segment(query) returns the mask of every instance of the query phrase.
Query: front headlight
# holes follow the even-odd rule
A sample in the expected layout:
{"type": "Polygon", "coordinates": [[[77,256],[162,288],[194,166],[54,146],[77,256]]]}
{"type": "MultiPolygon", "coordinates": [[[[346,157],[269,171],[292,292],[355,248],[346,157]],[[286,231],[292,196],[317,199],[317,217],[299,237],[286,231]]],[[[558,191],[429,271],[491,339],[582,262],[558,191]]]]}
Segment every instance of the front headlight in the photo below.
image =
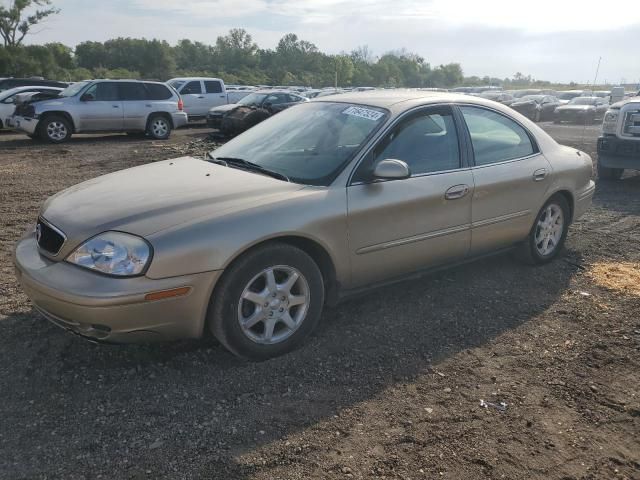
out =
{"type": "Polygon", "coordinates": [[[151,258],[151,246],[143,239],[134,235],[118,232],[105,232],[88,240],[77,248],[66,260],[75,265],[106,274],[125,277],[139,275],[143,273],[151,258]]]}
{"type": "Polygon", "coordinates": [[[603,124],[603,133],[611,134],[615,134],[616,130],[619,112],[618,110],[610,110],[605,113],[603,124]]]}

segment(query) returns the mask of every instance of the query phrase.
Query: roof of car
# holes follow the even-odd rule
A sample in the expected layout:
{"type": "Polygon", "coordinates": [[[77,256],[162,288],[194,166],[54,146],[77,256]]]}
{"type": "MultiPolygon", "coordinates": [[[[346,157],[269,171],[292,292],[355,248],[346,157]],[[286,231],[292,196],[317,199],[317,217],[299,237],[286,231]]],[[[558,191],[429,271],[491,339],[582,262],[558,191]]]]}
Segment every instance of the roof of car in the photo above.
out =
{"type": "Polygon", "coordinates": [[[463,101],[468,102],[475,97],[455,93],[408,90],[373,90],[375,91],[353,92],[344,93],[312,99],[313,102],[335,102],[337,101],[347,103],[364,104],[377,107],[388,108],[394,105],[413,100],[423,99],[428,103],[438,103],[450,101],[463,101]]]}

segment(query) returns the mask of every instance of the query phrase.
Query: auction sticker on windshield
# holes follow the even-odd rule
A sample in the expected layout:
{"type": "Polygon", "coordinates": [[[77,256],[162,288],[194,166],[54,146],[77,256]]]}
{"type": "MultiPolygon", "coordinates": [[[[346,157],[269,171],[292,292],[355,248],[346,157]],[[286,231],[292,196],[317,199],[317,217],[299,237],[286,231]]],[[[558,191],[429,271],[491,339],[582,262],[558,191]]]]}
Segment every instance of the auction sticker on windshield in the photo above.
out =
{"type": "Polygon", "coordinates": [[[384,113],[378,111],[360,107],[351,106],[342,112],[342,113],[363,118],[374,121],[376,121],[382,117],[384,113]]]}

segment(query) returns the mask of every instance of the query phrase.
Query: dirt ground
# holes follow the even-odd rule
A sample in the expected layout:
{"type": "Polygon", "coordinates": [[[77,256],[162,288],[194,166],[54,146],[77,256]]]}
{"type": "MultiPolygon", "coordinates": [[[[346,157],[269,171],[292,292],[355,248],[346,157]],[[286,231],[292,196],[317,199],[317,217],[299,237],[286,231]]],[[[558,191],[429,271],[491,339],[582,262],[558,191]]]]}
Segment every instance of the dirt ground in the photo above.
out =
{"type": "MultiPolygon", "coordinates": [[[[20,135],[0,134],[0,478],[5,479],[339,479],[640,479],[640,302],[638,268],[640,261],[640,176],[628,173],[621,182],[599,182],[592,210],[571,228],[565,255],[552,264],[537,268],[525,266],[504,255],[370,293],[327,310],[316,333],[300,351],[262,363],[245,363],[229,355],[213,340],[142,346],[97,346],[65,332],[39,318],[14,280],[10,249],[19,236],[34,223],[41,201],[58,190],[97,175],[156,160],[179,156],[182,150],[203,150],[207,129],[180,130],[166,143],[122,136],[77,137],[64,146],[38,144],[20,135]]],[[[584,149],[594,157],[598,128],[542,124],[558,141],[584,149]]]]}

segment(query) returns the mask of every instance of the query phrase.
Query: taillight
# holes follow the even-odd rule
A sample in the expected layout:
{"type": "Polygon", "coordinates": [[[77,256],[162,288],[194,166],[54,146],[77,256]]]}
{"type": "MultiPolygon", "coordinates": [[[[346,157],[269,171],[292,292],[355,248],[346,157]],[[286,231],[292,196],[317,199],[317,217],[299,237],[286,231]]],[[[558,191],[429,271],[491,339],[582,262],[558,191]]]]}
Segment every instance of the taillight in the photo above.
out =
{"type": "Polygon", "coordinates": [[[182,99],[180,98],[178,102],[178,109],[179,111],[183,111],[184,104],[182,99]]]}

